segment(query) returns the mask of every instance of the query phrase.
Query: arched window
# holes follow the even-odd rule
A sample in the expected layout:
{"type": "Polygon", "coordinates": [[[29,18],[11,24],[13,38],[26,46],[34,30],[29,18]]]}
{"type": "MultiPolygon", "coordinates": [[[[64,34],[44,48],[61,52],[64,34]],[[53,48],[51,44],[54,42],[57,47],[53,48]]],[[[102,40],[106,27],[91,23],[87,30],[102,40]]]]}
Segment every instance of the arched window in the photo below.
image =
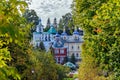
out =
{"type": "Polygon", "coordinates": [[[71,48],[73,49],[75,47],[72,46],[71,48]]]}
{"type": "Polygon", "coordinates": [[[76,57],[79,57],[79,55],[80,54],[76,53],[76,57]]]}

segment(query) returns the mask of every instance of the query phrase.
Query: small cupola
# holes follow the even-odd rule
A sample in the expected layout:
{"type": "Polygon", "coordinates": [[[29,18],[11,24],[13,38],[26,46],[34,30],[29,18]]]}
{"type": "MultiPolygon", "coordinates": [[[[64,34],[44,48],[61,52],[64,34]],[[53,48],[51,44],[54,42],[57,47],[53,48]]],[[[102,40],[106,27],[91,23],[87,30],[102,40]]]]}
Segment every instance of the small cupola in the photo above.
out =
{"type": "Polygon", "coordinates": [[[38,20],[39,23],[36,27],[36,32],[43,32],[43,26],[41,22],[41,19],[38,20]]]}
{"type": "Polygon", "coordinates": [[[74,39],[77,40],[79,39],[79,31],[78,33],[77,29],[76,27],[73,33],[74,39]]]}

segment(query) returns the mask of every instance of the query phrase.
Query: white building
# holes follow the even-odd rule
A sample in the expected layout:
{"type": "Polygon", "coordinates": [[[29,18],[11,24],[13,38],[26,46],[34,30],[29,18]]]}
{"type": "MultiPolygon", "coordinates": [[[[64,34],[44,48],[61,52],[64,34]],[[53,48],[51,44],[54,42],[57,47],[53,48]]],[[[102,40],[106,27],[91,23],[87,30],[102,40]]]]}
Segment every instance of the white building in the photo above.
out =
{"type": "Polygon", "coordinates": [[[50,42],[53,42],[54,41],[54,37],[57,31],[55,29],[53,25],[51,25],[49,30],[47,31],[49,32],[43,32],[43,26],[41,22],[41,19],[39,19],[39,23],[36,27],[36,31],[34,32],[33,33],[33,46],[35,47],[39,46],[40,42],[42,41],[45,45],[46,50],[48,50],[48,47],[51,47],[49,46],[50,42]]]}
{"type": "MultiPolygon", "coordinates": [[[[81,58],[80,59],[81,51],[81,46],[83,42],[83,32],[81,29],[81,33],[77,31],[77,30],[76,28],[72,35],[67,35],[66,31],[65,33],[65,28],[63,32],[60,36],[59,34],[59,36],[62,42],[63,43],[64,43],[62,48],[67,48],[67,57],[70,58],[71,58],[72,53],[75,57],[77,59],[75,60],[80,60],[81,58]]],[[[33,33],[33,46],[35,47],[39,46],[40,42],[42,41],[44,43],[46,50],[50,50],[49,49],[52,43],[55,43],[56,40],[55,39],[56,34],[55,36],[56,32],[57,34],[56,28],[55,30],[54,26],[51,25],[49,30],[47,32],[43,32],[43,26],[41,22],[41,18],[39,21],[39,23],[36,27],[36,31],[34,32],[33,33]]],[[[58,49],[62,47],[59,47],[59,44],[55,46],[58,46],[58,47],[54,47],[52,48],[56,48],[58,49]]]]}
{"type": "Polygon", "coordinates": [[[81,46],[83,42],[83,35],[79,35],[81,34],[77,31],[77,28],[73,33],[73,35],[68,36],[66,32],[65,34],[65,29],[63,33],[62,32],[62,37],[64,42],[64,46],[67,47],[67,57],[70,58],[71,58],[72,54],[75,56],[76,60],[80,60],[81,58],[80,59],[81,51],[81,46]]]}

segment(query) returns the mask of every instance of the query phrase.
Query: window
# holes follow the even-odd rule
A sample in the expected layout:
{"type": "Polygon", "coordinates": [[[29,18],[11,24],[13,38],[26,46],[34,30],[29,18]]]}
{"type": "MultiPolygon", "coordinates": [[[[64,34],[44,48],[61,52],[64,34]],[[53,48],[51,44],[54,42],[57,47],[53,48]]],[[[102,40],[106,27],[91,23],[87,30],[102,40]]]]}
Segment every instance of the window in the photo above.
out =
{"type": "Polygon", "coordinates": [[[79,55],[80,54],[76,53],[76,57],[79,57],[79,55]]]}
{"type": "Polygon", "coordinates": [[[58,58],[57,57],[55,58],[57,63],[58,63],[58,58]]]}
{"type": "Polygon", "coordinates": [[[64,54],[64,49],[61,49],[60,52],[60,54],[64,54]]]}
{"type": "Polygon", "coordinates": [[[57,49],[53,50],[56,52],[53,53],[58,54],[59,52],[59,50],[57,49]]]}
{"type": "Polygon", "coordinates": [[[75,47],[72,46],[71,48],[73,49],[75,47]]]}

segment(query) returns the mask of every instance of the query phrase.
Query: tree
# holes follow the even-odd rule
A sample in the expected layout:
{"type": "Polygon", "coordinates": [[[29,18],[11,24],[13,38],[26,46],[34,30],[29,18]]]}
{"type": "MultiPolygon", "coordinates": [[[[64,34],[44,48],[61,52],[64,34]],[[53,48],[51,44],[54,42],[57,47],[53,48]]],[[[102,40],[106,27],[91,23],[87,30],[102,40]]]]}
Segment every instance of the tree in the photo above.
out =
{"type": "Polygon", "coordinates": [[[0,70],[0,80],[6,80],[11,79],[11,80],[15,79],[15,80],[19,79],[20,80],[20,77],[15,67],[11,65],[8,65],[11,60],[12,62],[11,51],[10,53],[9,49],[10,51],[9,44],[13,42],[18,44],[18,45],[22,44],[18,41],[22,41],[24,36],[23,36],[25,33],[24,29],[23,28],[26,24],[23,22],[25,21],[23,17],[21,17],[22,14],[27,6],[27,3],[25,1],[11,0],[3,0],[1,1],[0,2],[1,5],[0,6],[1,7],[0,10],[0,54],[1,54],[0,58],[1,56],[0,60],[1,62],[0,67],[1,65],[0,70]],[[19,9],[18,7],[19,5],[19,9]],[[23,30],[24,32],[22,32],[23,30]]]}
{"type": "Polygon", "coordinates": [[[54,20],[53,24],[56,29],[57,29],[57,19],[55,17],[54,20]]]}
{"type": "Polygon", "coordinates": [[[39,46],[40,48],[40,50],[45,51],[45,47],[43,42],[41,41],[39,46]]]}
{"type": "Polygon", "coordinates": [[[45,27],[44,31],[46,32],[50,29],[51,21],[50,23],[50,18],[48,18],[46,27],[45,27]]]}
{"type": "Polygon", "coordinates": [[[38,24],[38,20],[39,18],[34,10],[30,9],[32,10],[27,9],[26,10],[23,16],[25,17],[28,23],[34,23],[32,24],[37,25],[38,24]]]}
{"type": "Polygon", "coordinates": [[[59,21],[58,26],[59,24],[58,31],[58,32],[62,33],[63,28],[65,27],[66,33],[70,35],[72,34],[74,27],[74,25],[71,13],[68,13],[63,16],[62,17],[59,21]]]}
{"type": "Polygon", "coordinates": [[[76,61],[75,56],[73,53],[71,56],[71,59],[70,59],[73,64],[75,64],[76,61]]]}
{"type": "Polygon", "coordinates": [[[44,27],[44,32],[46,32],[51,28],[47,27],[45,29],[44,27]]]}
{"type": "Polygon", "coordinates": [[[90,79],[94,80],[98,79],[103,80],[109,79],[110,80],[116,80],[120,78],[120,77],[116,77],[120,75],[120,68],[119,70],[120,62],[119,64],[120,58],[119,59],[120,53],[120,36],[120,30],[119,26],[120,26],[119,20],[120,22],[119,16],[120,18],[120,10],[118,5],[120,5],[119,0],[118,1],[114,0],[103,0],[99,1],[95,0],[96,1],[88,0],[74,0],[74,9],[73,7],[74,21],[75,25],[77,25],[81,26],[85,33],[84,38],[84,42],[82,48],[82,62],[80,66],[79,73],[80,79],[84,80],[89,78],[90,79]]]}
{"type": "MultiPolygon", "coordinates": [[[[29,67],[31,64],[29,62],[29,55],[33,54],[32,48],[31,48],[29,44],[29,40],[26,41],[26,42],[21,45],[17,45],[19,44],[13,42],[8,45],[8,48],[10,52],[11,58],[12,56],[12,59],[8,64],[16,68],[18,72],[21,76],[21,78],[22,80],[26,78],[24,77],[29,77],[23,74],[27,71],[25,70],[30,70],[29,67]]],[[[28,73],[26,74],[30,74],[32,73],[28,73]]]]}
{"type": "Polygon", "coordinates": [[[50,24],[51,24],[50,18],[48,18],[46,27],[50,28],[50,24]]]}
{"type": "Polygon", "coordinates": [[[7,45],[9,44],[10,40],[9,36],[7,35],[9,34],[2,35],[1,33],[0,35],[0,58],[1,56],[0,61],[1,63],[0,64],[1,68],[0,66],[0,77],[1,75],[0,79],[2,80],[15,79],[19,79],[20,80],[20,75],[18,74],[16,69],[14,69],[16,68],[10,65],[8,65],[8,61],[9,62],[12,60],[9,49],[8,49],[7,45]]]}
{"type": "MultiPolygon", "coordinates": [[[[32,64],[30,68],[34,70],[34,74],[33,75],[31,74],[28,75],[28,79],[31,80],[30,77],[30,76],[34,77],[35,75],[35,78],[33,79],[38,80],[42,79],[47,80],[62,80],[65,76],[67,72],[68,74],[69,69],[61,65],[56,64],[52,54],[48,52],[49,53],[47,53],[43,51],[34,50],[34,54],[31,54],[29,59],[31,60],[29,60],[31,64],[32,64]]],[[[29,71],[26,71],[25,75],[26,73],[26,76],[29,71]]]]}
{"type": "Polygon", "coordinates": [[[29,32],[30,39],[31,39],[33,31],[34,33],[36,29],[36,25],[38,25],[39,21],[38,22],[39,18],[34,10],[30,9],[32,10],[27,9],[26,10],[23,15],[23,16],[26,20],[27,25],[28,24],[30,24],[31,29],[30,27],[30,34],[29,32]]]}
{"type": "Polygon", "coordinates": [[[56,67],[58,76],[58,80],[62,80],[67,77],[66,73],[67,75],[70,71],[70,68],[67,67],[60,64],[56,64],[56,67]]]}

